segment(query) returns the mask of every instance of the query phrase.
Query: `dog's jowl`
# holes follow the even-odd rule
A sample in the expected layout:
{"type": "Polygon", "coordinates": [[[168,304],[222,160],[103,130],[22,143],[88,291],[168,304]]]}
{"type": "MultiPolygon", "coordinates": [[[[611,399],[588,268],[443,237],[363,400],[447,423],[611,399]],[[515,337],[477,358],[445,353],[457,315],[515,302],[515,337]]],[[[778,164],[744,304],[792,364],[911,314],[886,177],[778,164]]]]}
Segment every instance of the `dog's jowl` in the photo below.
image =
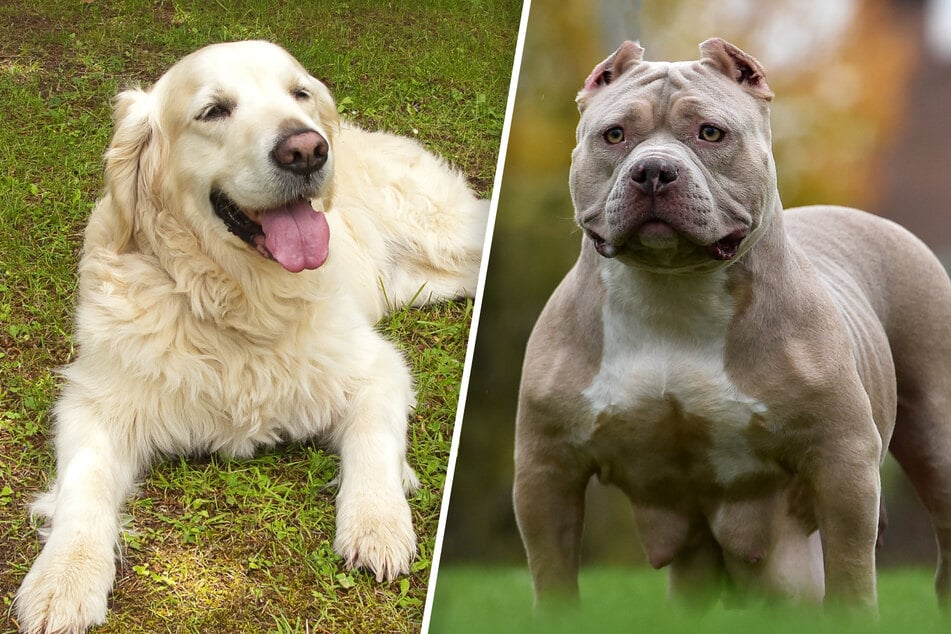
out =
{"type": "Polygon", "coordinates": [[[244,457],[275,442],[320,437],[341,456],[334,547],[346,566],[366,568],[382,581],[408,572],[417,546],[406,494],[419,483],[405,458],[407,416],[415,400],[410,373],[400,352],[373,328],[385,309],[474,293],[489,203],[475,197],[462,176],[412,140],[359,129],[340,119],[328,89],[280,47],[262,41],[210,45],[175,64],[150,90],[130,89],[116,97],[114,136],[106,156],[105,191],[89,219],[81,261],[75,337],[79,355],[65,371],[65,383],[55,409],[56,481],[33,506],[33,514],[47,519],[46,543],[16,595],[18,622],[27,634],[83,632],[106,619],[108,594],[114,581],[120,508],[155,457],[208,452],[244,457]]]}
{"type": "Polygon", "coordinates": [[[580,117],[569,179],[576,220],[584,234],[580,258],[549,300],[534,329],[526,353],[517,420],[515,504],[538,601],[576,596],[585,488],[592,475],[619,487],[629,497],[649,563],[669,569],[670,593],[675,597],[702,603],[714,599],[725,587],[795,601],[831,601],[870,606],[876,602],[875,552],[880,510],[880,463],[889,449],[904,467],[933,518],[939,547],[938,596],[946,602],[951,592],[951,283],[939,262],[918,239],[894,223],[857,210],[825,206],[782,211],[770,141],[769,106],[773,96],[760,63],[727,42],[715,38],[701,44],[698,62],[644,62],[641,47],[628,41],[591,72],[577,98],[580,117]]]}

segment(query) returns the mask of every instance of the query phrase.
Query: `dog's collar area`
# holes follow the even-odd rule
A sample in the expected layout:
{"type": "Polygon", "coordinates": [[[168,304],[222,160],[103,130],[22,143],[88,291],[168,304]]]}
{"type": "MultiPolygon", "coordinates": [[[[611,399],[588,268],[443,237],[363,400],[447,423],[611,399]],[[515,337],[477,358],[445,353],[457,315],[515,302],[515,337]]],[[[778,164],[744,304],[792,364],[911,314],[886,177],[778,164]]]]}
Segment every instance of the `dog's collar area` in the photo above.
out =
{"type": "Polygon", "coordinates": [[[222,220],[229,231],[251,246],[256,246],[255,238],[263,233],[261,225],[251,219],[226,195],[222,191],[214,190],[210,196],[211,202],[217,216],[222,220]]]}

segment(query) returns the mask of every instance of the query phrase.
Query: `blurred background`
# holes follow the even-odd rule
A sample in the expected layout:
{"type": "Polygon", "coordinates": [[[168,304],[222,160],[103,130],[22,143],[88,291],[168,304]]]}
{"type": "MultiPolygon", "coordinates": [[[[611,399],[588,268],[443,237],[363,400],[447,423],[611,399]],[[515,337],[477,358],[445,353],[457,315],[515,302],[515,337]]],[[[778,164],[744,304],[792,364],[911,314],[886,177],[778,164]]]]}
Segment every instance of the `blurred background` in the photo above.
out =
{"type": "MultiPolygon", "coordinates": [[[[773,140],[784,206],[829,203],[859,207],[896,220],[923,238],[947,264],[951,261],[951,149],[951,0],[672,0],[535,0],[532,4],[471,375],[441,563],[520,564],[525,560],[511,505],[513,435],[518,383],[525,342],[545,301],[577,256],[582,236],[574,224],[566,180],[578,114],[573,99],[588,73],[625,39],[639,40],[651,60],[698,59],[698,43],[714,35],[726,38],[764,63],[775,97],[772,108],[773,140]]],[[[899,469],[890,461],[884,472],[889,523],[879,560],[881,565],[935,565],[931,528],[899,469]]],[[[601,564],[644,563],[628,503],[618,491],[591,483],[582,562],[601,564]]]]}

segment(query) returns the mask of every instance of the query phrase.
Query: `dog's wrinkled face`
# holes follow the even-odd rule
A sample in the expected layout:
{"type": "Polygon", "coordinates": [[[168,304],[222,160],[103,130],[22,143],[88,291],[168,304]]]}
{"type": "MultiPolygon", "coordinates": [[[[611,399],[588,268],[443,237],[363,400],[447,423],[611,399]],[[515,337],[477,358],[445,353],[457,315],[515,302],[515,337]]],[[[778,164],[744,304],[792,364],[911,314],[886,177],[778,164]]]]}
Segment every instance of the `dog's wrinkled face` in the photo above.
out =
{"type": "Polygon", "coordinates": [[[659,270],[690,269],[717,265],[735,258],[742,244],[774,205],[775,179],[771,150],[767,103],[771,97],[761,66],[752,58],[720,39],[701,44],[702,60],[694,62],[643,62],[641,48],[629,41],[594,70],[577,99],[582,113],[577,132],[577,145],[573,153],[570,185],[578,223],[603,257],[616,257],[628,264],[659,270]]]}
{"type": "Polygon", "coordinates": [[[145,112],[149,130],[139,165],[139,176],[161,201],[160,206],[185,216],[182,220],[204,239],[212,234],[237,248],[254,248],[292,272],[320,267],[328,255],[329,230],[322,212],[331,195],[333,161],[332,140],[338,123],[336,109],[329,91],[282,48],[266,42],[239,42],[208,46],[179,61],[147,92],[136,90],[120,94],[116,105],[117,133],[110,154],[115,156],[125,119],[136,116],[133,111],[145,112]]]}

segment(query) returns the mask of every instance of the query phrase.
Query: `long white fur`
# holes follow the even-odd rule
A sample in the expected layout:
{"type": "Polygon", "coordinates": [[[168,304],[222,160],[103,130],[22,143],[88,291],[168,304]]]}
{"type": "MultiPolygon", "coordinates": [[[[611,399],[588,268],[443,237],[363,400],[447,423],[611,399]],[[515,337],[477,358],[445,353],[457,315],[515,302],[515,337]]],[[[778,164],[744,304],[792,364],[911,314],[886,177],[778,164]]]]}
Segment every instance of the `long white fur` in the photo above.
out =
{"type": "Polygon", "coordinates": [[[259,41],[210,46],[182,60],[149,91],[133,89],[116,98],[116,131],[106,160],[106,190],[89,220],[81,263],[75,335],[80,354],[64,372],[66,381],[55,407],[56,480],[31,510],[47,520],[46,543],[15,597],[19,626],[29,634],[78,633],[105,621],[122,505],[156,456],[210,452],[244,457],[275,442],[319,436],[342,455],[335,548],[348,566],[366,566],[382,581],[408,571],[417,545],[405,494],[419,484],[406,461],[406,419],[415,399],[411,377],[402,355],[373,328],[386,308],[468,294],[475,291],[488,205],[474,196],[463,177],[412,140],[361,130],[338,120],[330,93],[281,48],[259,41]],[[330,258],[320,270],[291,274],[230,234],[211,210],[207,194],[217,185],[242,205],[267,205],[279,187],[266,154],[289,125],[317,130],[331,142],[331,156],[315,204],[326,210],[331,233],[330,258]],[[236,100],[234,115],[210,127],[195,119],[194,110],[221,92],[236,100]],[[296,84],[306,87],[314,98],[301,102],[287,93],[296,84]]]}

